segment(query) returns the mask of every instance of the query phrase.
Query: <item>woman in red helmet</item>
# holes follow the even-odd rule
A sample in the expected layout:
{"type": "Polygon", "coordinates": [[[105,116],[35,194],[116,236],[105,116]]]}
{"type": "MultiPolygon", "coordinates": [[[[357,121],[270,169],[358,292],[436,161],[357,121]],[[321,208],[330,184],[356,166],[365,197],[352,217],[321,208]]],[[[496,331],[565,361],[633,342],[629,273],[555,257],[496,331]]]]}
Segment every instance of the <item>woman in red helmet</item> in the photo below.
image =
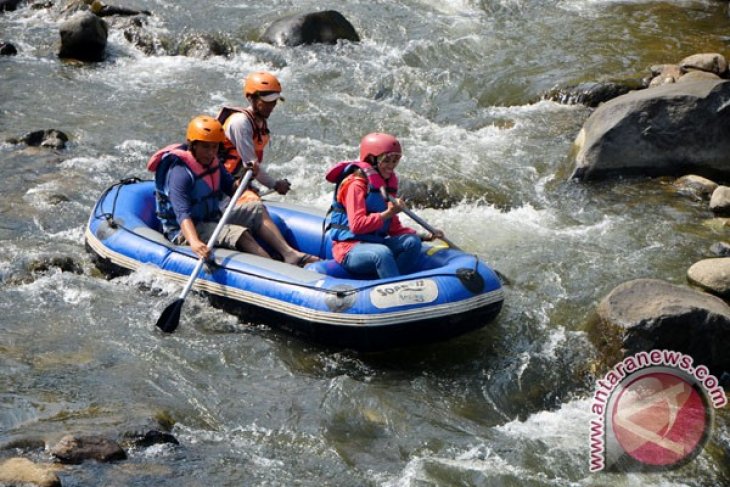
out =
{"type": "MultiPolygon", "coordinates": [[[[414,230],[401,224],[398,215],[405,207],[401,199],[396,198],[398,185],[395,169],[402,155],[401,145],[394,136],[382,133],[370,133],[363,138],[360,145],[360,161],[339,163],[327,173],[327,180],[337,183],[328,230],[333,241],[333,257],[351,273],[360,275],[377,274],[381,279],[409,273],[415,270],[421,250],[421,239],[414,230]],[[394,197],[394,202],[386,201],[383,193],[394,197]]],[[[427,241],[442,236],[442,231],[435,234],[428,234],[422,238],[427,241]]]]}
{"type": "MultiPolygon", "coordinates": [[[[285,179],[275,179],[260,166],[263,162],[264,150],[270,139],[270,132],[268,128],[267,121],[279,100],[283,101],[281,84],[275,76],[267,72],[255,72],[248,75],[244,83],[244,95],[251,105],[247,108],[224,106],[216,117],[223,125],[226,136],[223,162],[227,170],[238,179],[243,173],[243,163],[253,163],[256,168],[256,180],[266,187],[274,189],[280,194],[286,194],[290,189],[290,183],[285,179]]],[[[256,193],[247,190],[242,200],[247,201],[259,199],[256,193]]]]}

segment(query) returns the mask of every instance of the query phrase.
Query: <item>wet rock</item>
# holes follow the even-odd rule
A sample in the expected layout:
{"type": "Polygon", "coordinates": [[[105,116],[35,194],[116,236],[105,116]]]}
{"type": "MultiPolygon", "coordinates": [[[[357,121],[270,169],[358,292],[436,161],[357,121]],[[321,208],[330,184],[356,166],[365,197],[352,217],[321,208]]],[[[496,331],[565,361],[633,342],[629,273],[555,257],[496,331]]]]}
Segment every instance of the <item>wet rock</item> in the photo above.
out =
{"type": "Polygon", "coordinates": [[[719,215],[730,215],[730,187],[724,186],[718,186],[713,192],[710,201],[710,210],[719,215]]]}
{"type": "Polygon", "coordinates": [[[128,16],[145,15],[150,16],[151,12],[147,10],[136,10],[127,8],[108,5],[104,4],[98,0],[94,0],[91,6],[91,11],[99,17],[116,16],[128,16]]]}
{"type": "Polygon", "coordinates": [[[134,447],[145,448],[157,444],[171,443],[169,444],[179,445],[179,441],[171,433],[163,432],[156,430],[150,430],[146,431],[130,431],[123,434],[121,440],[122,444],[128,447],[134,447]]]}
{"type": "Polygon", "coordinates": [[[151,32],[147,30],[147,20],[143,17],[130,17],[132,18],[115,19],[113,24],[115,28],[122,30],[125,39],[139,49],[145,54],[150,56],[155,55],[166,55],[171,53],[173,43],[169,38],[161,37],[156,33],[151,32]]]}
{"type": "Polygon", "coordinates": [[[30,261],[27,266],[29,272],[33,274],[45,273],[54,268],[57,268],[64,272],[70,272],[78,275],[83,274],[83,267],[71,257],[46,257],[30,261]]]}
{"type": "Polygon", "coordinates": [[[334,44],[341,39],[359,43],[360,38],[353,26],[342,14],[333,10],[289,16],[280,19],[271,24],[265,31],[260,40],[267,43],[282,46],[293,46],[317,43],[334,44]]]}
{"type": "Polygon", "coordinates": [[[62,485],[58,477],[55,472],[58,466],[36,464],[29,460],[24,458],[11,458],[0,463],[0,484],[13,486],[30,485],[44,487],[59,487],[62,485]]]}
{"type": "Polygon", "coordinates": [[[55,149],[64,149],[65,145],[68,141],[68,136],[64,133],[55,129],[47,129],[43,130],[38,130],[25,135],[19,139],[8,139],[8,142],[15,144],[24,143],[29,146],[38,147],[45,147],[55,149]]]}
{"type": "Polygon", "coordinates": [[[581,104],[590,107],[596,107],[600,104],[636,89],[642,88],[640,81],[632,84],[612,82],[589,82],[563,88],[557,88],[546,93],[542,98],[565,104],[581,104]]]}
{"type": "Polygon", "coordinates": [[[126,459],[127,455],[124,451],[116,442],[100,436],[82,436],[66,435],[51,450],[51,454],[64,464],[79,464],[86,460],[95,460],[101,462],[109,462],[126,459]]]}
{"type": "Polygon", "coordinates": [[[26,451],[33,450],[41,450],[45,448],[45,441],[42,437],[28,436],[21,437],[16,437],[0,443],[0,450],[22,450],[26,451]]]}
{"type": "Polygon", "coordinates": [[[419,208],[435,208],[442,209],[449,208],[455,204],[458,200],[454,197],[450,195],[448,190],[444,184],[436,181],[413,181],[404,179],[399,182],[399,196],[406,200],[409,206],[419,208]]]}
{"type": "Polygon", "coordinates": [[[60,194],[51,194],[46,198],[46,202],[51,205],[55,206],[60,204],[62,203],[69,202],[70,200],[66,195],[60,194]]]}
{"type": "Polygon", "coordinates": [[[17,49],[13,44],[4,42],[0,42],[0,55],[7,56],[12,56],[17,54],[17,49]]]}
{"type": "Polygon", "coordinates": [[[53,3],[52,1],[48,1],[44,2],[36,2],[32,4],[31,4],[30,8],[33,10],[37,10],[48,9],[52,8],[54,4],[53,3]]]}
{"type": "Polygon", "coordinates": [[[714,255],[721,257],[730,257],[730,243],[726,242],[717,242],[710,247],[710,252],[714,255]]]}
{"type": "Polygon", "coordinates": [[[22,3],[25,0],[0,0],[0,12],[13,11],[17,9],[18,5],[22,3]]]}
{"type": "Polygon", "coordinates": [[[701,71],[692,71],[687,73],[677,80],[678,83],[685,83],[697,80],[720,80],[721,78],[717,75],[713,73],[701,71]]]}
{"type": "Polygon", "coordinates": [[[695,175],[687,175],[681,177],[674,182],[674,185],[680,194],[689,196],[698,201],[710,199],[712,194],[719,185],[715,182],[703,177],[695,175]]]}
{"type": "Polygon", "coordinates": [[[671,64],[664,64],[662,65],[655,65],[650,68],[651,74],[651,78],[648,84],[649,87],[654,87],[666,84],[676,83],[685,73],[679,65],[671,64]]]}
{"type": "Polygon", "coordinates": [[[724,298],[730,297],[730,258],[713,258],[711,259],[705,259],[695,263],[688,269],[687,278],[690,283],[699,287],[706,291],[724,298]]]}
{"type": "Polygon", "coordinates": [[[80,11],[62,23],[60,28],[61,46],[58,56],[62,58],[69,58],[87,62],[98,62],[103,60],[108,36],[108,27],[105,21],[89,11],[80,11]]]}
{"type": "Polygon", "coordinates": [[[727,77],[728,71],[728,62],[722,54],[714,53],[701,53],[692,55],[680,61],[679,65],[683,70],[688,72],[694,70],[712,73],[721,77],[727,77]]]}
{"type": "Polygon", "coordinates": [[[725,349],[730,338],[730,306],[716,296],[659,280],[649,279],[639,279],[624,283],[616,287],[602,300],[597,309],[598,318],[589,330],[589,336],[598,349],[612,360],[655,349],[664,349],[678,351],[692,356],[696,365],[704,364],[719,377],[726,370],[730,370],[730,356],[725,349]]]}
{"type": "Polygon", "coordinates": [[[632,92],[614,99],[598,107],[585,123],[574,142],[575,163],[572,179],[594,180],[623,175],[638,175],[651,176],[695,174],[710,178],[727,179],[730,175],[730,104],[726,103],[730,96],[730,81],[697,80],[692,82],[669,84],[646,90],[632,92]]]}
{"type": "Polygon", "coordinates": [[[227,57],[231,55],[233,48],[232,44],[228,40],[221,37],[210,34],[201,34],[198,33],[185,36],[178,47],[179,54],[186,56],[200,58],[207,58],[213,56],[223,56],[227,57]]]}

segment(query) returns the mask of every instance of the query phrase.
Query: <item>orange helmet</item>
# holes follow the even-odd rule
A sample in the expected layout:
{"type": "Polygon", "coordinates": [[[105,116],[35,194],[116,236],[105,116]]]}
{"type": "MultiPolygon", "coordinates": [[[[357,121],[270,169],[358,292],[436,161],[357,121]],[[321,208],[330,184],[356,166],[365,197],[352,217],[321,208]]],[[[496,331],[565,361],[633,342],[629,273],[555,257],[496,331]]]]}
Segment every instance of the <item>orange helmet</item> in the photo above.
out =
{"type": "Polygon", "coordinates": [[[200,115],[193,118],[188,125],[186,139],[190,142],[197,141],[222,143],[226,140],[223,128],[219,121],[209,116],[204,115],[200,115]]]}
{"type": "Polygon", "coordinates": [[[283,101],[283,97],[279,96],[282,90],[281,85],[277,78],[269,72],[255,72],[248,75],[244,84],[244,96],[254,96],[263,93],[270,95],[276,94],[277,96],[268,101],[279,99],[283,101]]]}
{"type": "Polygon", "coordinates": [[[360,161],[366,161],[368,156],[378,157],[384,154],[393,153],[402,154],[402,151],[400,143],[393,135],[382,133],[371,133],[362,138],[360,145],[360,161]]]}

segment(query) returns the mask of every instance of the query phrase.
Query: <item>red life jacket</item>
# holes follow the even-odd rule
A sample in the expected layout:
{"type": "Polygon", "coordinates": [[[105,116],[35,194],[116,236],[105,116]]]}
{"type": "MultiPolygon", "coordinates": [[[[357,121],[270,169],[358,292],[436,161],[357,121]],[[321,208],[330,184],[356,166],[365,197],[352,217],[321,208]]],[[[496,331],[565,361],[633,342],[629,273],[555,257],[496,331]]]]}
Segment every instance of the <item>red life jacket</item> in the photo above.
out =
{"type": "Polygon", "coordinates": [[[396,195],[398,187],[398,180],[395,172],[386,182],[378,171],[369,164],[362,161],[344,161],[333,166],[326,174],[326,180],[336,184],[333,199],[328,214],[325,228],[333,241],[342,241],[355,240],[379,243],[385,239],[389,231],[391,219],[385,220],[379,229],[369,234],[356,234],[351,230],[345,206],[342,200],[343,196],[341,189],[354,181],[350,176],[359,168],[364,172],[368,180],[368,193],[365,200],[367,213],[377,213],[385,210],[387,205],[379,189],[385,187],[387,193],[392,196],[396,195]]]}
{"type": "Polygon", "coordinates": [[[173,240],[180,231],[179,221],[177,222],[173,208],[169,198],[167,183],[167,177],[170,169],[177,159],[165,156],[173,155],[183,162],[193,182],[193,188],[190,196],[192,205],[191,212],[194,221],[216,221],[220,216],[219,206],[221,195],[220,187],[221,183],[221,166],[216,158],[209,166],[204,166],[198,162],[185,145],[173,144],[157,151],[147,162],[147,169],[155,173],[156,214],[162,224],[163,232],[168,239],[173,240]]]}

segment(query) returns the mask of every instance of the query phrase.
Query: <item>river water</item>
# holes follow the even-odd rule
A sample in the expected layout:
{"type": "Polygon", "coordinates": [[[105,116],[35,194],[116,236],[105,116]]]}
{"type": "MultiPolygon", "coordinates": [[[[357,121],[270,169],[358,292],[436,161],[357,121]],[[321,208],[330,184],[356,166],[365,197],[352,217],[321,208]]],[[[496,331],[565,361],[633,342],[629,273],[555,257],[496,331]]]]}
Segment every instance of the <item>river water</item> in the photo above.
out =
{"type": "Polygon", "coordinates": [[[0,140],[51,127],[70,135],[69,148],[56,152],[1,143],[0,154],[0,441],[37,435],[52,444],[67,432],[119,432],[150,424],[154,418],[172,419],[181,446],[132,451],[128,461],[110,465],[87,464],[60,473],[65,485],[384,485],[621,486],[728,485],[730,472],[722,454],[730,442],[726,420],[718,416],[710,446],[695,460],[677,471],[649,474],[589,474],[588,428],[596,353],[585,334],[585,324],[597,302],[617,284],[644,276],[684,284],[686,269],[728,232],[701,203],[677,196],[665,179],[634,179],[587,185],[566,181],[570,144],[591,110],[538,100],[547,89],[587,81],[642,77],[651,64],[675,62],[695,52],[730,52],[726,1],[624,2],[593,0],[412,0],[397,2],[227,1],[124,1],[125,7],[151,9],[150,32],[179,38],[190,32],[225,35],[237,49],[231,58],[147,56],[129,44],[119,30],[111,30],[105,63],[83,65],[57,60],[58,10],[21,10],[0,15],[0,36],[18,46],[18,56],[0,59],[0,140]],[[83,230],[94,201],[107,186],[125,177],[149,178],[143,163],[156,148],[182,139],[187,121],[198,113],[215,114],[221,103],[242,103],[241,80],[250,70],[271,70],[281,79],[286,97],[269,120],[274,136],[267,158],[271,174],[286,176],[295,188],[285,199],[325,208],[332,194],[322,175],[331,162],[354,157],[360,136],[375,130],[397,133],[407,153],[398,170],[403,178],[444,183],[461,202],[451,208],[418,210],[423,218],[512,278],[501,315],[485,329],[441,344],[372,355],[326,349],[210,307],[202,296],[189,296],[178,332],[165,337],[153,327],[158,315],[180,290],[148,269],[107,281],[95,271],[83,246],[83,230]],[[352,22],[364,40],[358,44],[281,48],[255,42],[268,24],[285,14],[329,9],[336,9],[352,22]]]}

